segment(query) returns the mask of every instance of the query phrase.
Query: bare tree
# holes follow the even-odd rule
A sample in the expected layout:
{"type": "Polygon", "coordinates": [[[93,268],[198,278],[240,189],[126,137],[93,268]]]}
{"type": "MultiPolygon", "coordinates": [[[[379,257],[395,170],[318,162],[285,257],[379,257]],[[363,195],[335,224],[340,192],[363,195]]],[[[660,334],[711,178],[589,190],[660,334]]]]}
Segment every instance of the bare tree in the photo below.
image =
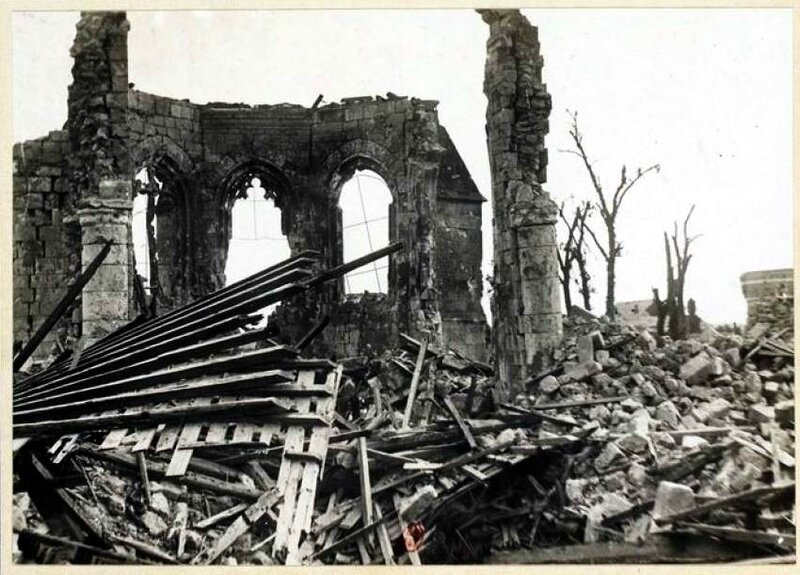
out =
{"type": "Polygon", "coordinates": [[[562,220],[567,226],[567,240],[561,245],[561,249],[557,250],[557,255],[560,272],[560,279],[562,287],[566,312],[569,314],[572,306],[570,286],[571,280],[572,265],[574,260],[573,252],[571,246],[574,241],[575,231],[578,221],[577,212],[570,223],[564,215],[564,204],[562,203],[559,209],[559,215],[562,220]]]}
{"type": "Polygon", "coordinates": [[[586,247],[585,243],[587,223],[587,219],[592,207],[591,203],[587,201],[577,207],[574,212],[570,221],[564,213],[564,203],[560,206],[559,214],[567,229],[567,238],[557,253],[566,310],[568,314],[572,306],[571,289],[573,264],[578,264],[579,278],[575,281],[580,287],[580,292],[583,297],[584,309],[591,310],[589,298],[590,292],[589,284],[590,280],[586,264],[586,247]]]}
{"type": "Polygon", "coordinates": [[[586,229],[606,262],[607,282],[606,308],[605,312],[608,317],[613,319],[615,315],[615,297],[616,263],[622,252],[622,245],[617,235],[616,225],[622,203],[628,193],[640,179],[650,172],[660,170],[660,164],[652,165],[644,169],[638,168],[634,177],[628,178],[626,166],[622,166],[619,182],[613,194],[609,197],[596,174],[583,144],[583,136],[578,127],[577,112],[570,114],[572,121],[569,133],[576,148],[563,151],[577,155],[582,161],[587,170],[596,195],[594,206],[600,214],[606,230],[606,242],[601,242],[591,228],[587,225],[586,229]]]}
{"type": "Polygon", "coordinates": [[[689,252],[690,244],[699,237],[699,235],[690,237],[688,231],[688,224],[695,207],[694,204],[690,209],[683,223],[682,231],[683,235],[679,238],[677,220],[674,224],[674,230],[671,238],[664,232],[664,240],[667,270],[667,294],[665,302],[658,300],[658,290],[654,290],[654,296],[659,314],[657,328],[659,338],[663,337],[665,330],[665,317],[669,320],[669,335],[673,340],[686,338],[689,330],[684,302],[684,294],[686,275],[692,256],[689,252]]]}
{"type": "Polygon", "coordinates": [[[586,254],[587,246],[585,239],[588,228],[587,220],[593,205],[588,201],[583,205],[583,209],[580,215],[580,223],[578,229],[578,233],[575,244],[574,260],[578,264],[580,292],[582,296],[584,309],[588,311],[592,310],[590,298],[593,290],[590,284],[591,277],[588,271],[586,254]]]}

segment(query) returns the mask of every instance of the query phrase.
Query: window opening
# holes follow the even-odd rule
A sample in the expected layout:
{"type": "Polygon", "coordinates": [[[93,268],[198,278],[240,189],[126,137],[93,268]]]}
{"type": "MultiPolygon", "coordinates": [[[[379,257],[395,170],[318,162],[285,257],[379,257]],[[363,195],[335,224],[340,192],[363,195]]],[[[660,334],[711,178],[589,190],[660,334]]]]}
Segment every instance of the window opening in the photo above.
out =
{"type": "MultiPolygon", "coordinates": [[[[231,212],[231,233],[225,270],[226,286],[241,280],[290,257],[291,251],[288,241],[281,231],[281,210],[275,204],[274,194],[263,187],[260,177],[245,179],[245,187],[237,192],[231,212]]],[[[260,311],[266,318],[278,305],[273,304],[260,311]]]]}
{"type": "Polygon", "coordinates": [[[156,252],[157,227],[155,221],[155,210],[163,184],[158,178],[150,167],[144,167],[135,175],[136,185],[136,191],[133,201],[132,226],[132,237],[135,259],[135,271],[142,279],[142,285],[146,293],[150,296],[156,280],[157,251],[156,252]]]}
{"type": "MultiPolygon", "coordinates": [[[[389,210],[392,203],[392,196],[386,183],[378,174],[370,170],[357,170],[351,178],[342,185],[339,203],[342,213],[342,236],[344,261],[347,262],[387,246],[389,242],[389,210]]],[[[381,293],[388,293],[388,258],[371,263],[367,268],[359,269],[345,275],[345,292],[349,294],[366,292],[381,293]]]]}

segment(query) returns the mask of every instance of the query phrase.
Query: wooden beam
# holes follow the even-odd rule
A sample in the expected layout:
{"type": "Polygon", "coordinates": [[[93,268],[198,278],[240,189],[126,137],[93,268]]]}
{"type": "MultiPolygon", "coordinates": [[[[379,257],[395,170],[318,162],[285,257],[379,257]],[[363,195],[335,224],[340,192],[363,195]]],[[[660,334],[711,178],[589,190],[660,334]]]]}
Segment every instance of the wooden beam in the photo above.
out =
{"type": "Polygon", "coordinates": [[[31,338],[13,358],[13,371],[18,372],[51,330],[80,293],[85,285],[89,282],[110,251],[113,241],[109,239],[101,250],[72,284],[53,310],[35,332],[31,338]]]}
{"type": "Polygon", "coordinates": [[[796,537],[794,533],[778,533],[772,532],[741,529],[708,525],[704,524],[684,522],[679,522],[679,527],[692,529],[712,536],[721,539],[734,542],[742,542],[754,544],[763,544],[776,546],[784,548],[788,550],[794,550],[796,545],[796,537]]]}
{"type": "Polygon", "coordinates": [[[476,449],[478,445],[468,426],[467,425],[450,398],[446,396],[443,396],[442,400],[445,407],[457,424],[471,449],[476,449]]]}
{"type": "MultiPolygon", "coordinates": [[[[224,481],[193,472],[188,472],[184,475],[176,477],[172,480],[178,483],[185,484],[202,490],[206,490],[220,494],[231,495],[247,500],[256,499],[262,493],[258,490],[250,488],[243,484],[224,481]]],[[[103,452],[83,446],[78,448],[77,452],[86,457],[95,460],[103,461],[117,465],[132,472],[138,472],[138,465],[135,456],[115,451],[107,451],[103,452]]],[[[168,466],[164,463],[148,460],[146,464],[149,476],[164,477],[168,466]]]]}
{"type": "Polygon", "coordinates": [[[249,531],[251,527],[261,519],[282,497],[275,489],[264,493],[238,517],[216,541],[212,546],[203,550],[192,560],[191,564],[211,564],[223,553],[240,537],[249,531]]]}
{"type": "Polygon", "coordinates": [[[140,478],[144,489],[146,503],[149,507],[152,501],[150,485],[149,479],[147,471],[147,466],[144,453],[141,451],[135,453],[140,474],[140,478]]]}
{"type": "Polygon", "coordinates": [[[764,486],[722,497],[706,503],[668,515],[662,516],[654,519],[657,524],[662,525],[695,517],[706,514],[711,511],[743,502],[749,501],[770,495],[778,495],[795,490],[795,481],[769,486],[764,486]]]}
{"type": "Polygon", "coordinates": [[[367,442],[365,437],[359,437],[357,441],[358,447],[358,453],[359,475],[361,494],[361,508],[363,520],[366,525],[372,523],[374,510],[372,495],[372,491],[367,448],[367,442]]]}
{"type": "Polygon", "coordinates": [[[421,373],[428,345],[428,340],[426,339],[421,346],[416,361],[415,368],[413,373],[401,427],[403,429],[408,429],[409,427],[411,416],[418,387],[421,373]]]}
{"type": "Polygon", "coordinates": [[[204,530],[224,520],[235,516],[247,509],[250,505],[246,503],[239,503],[220,512],[212,516],[198,522],[193,525],[193,529],[204,530]]]}

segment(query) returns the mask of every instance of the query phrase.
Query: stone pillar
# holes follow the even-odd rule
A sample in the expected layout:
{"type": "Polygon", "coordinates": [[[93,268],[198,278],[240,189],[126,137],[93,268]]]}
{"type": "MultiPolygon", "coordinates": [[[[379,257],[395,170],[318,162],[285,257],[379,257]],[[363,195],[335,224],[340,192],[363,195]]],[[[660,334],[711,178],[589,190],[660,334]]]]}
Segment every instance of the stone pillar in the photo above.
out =
{"type": "Polygon", "coordinates": [[[69,88],[67,129],[69,134],[71,152],[69,181],[77,201],[76,217],[81,229],[81,265],[85,269],[108,239],[114,242],[113,248],[82,293],[82,336],[86,345],[130,321],[133,311],[133,283],[134,265],[131,235],[133,172],[130,160],[128,125],[128,80],[127,37],[129,26],[124,12],[82,12],[71,51],[74,61],[72,72],[73,81],[69,88]]]}
{"type": "Polygon", "coordinates": [[[87,267],[109,239],[113,242],[111,250],[88,284],[84,287],[81,298],[82,314],[82,332],[85,346],[127,323],[134,316],[133,275],[131,264],[132,252],[130,229],[132,213],[132,186],[129,180],[104,180],[100,182],[100,197],[81,202],[77,214],[81,229],[82,254],[82,269],[87,267]]]}
{"type": "Polygon", "coordinates": [[[436,257],[435,225],[439,169],[444,150],[438,139],[438,120],[435,101],[415,100],[406,112],[406,138],[405,147],[408,153],[405,165],[405,181],[401,185],[396,212],[398,236],[405,244],[404,251],[396,256],[397,316],[402,325],[407,322],[406,328],[412,337],[418,338],[425,334],[433,346],[442,346],[442,328],[438,294],[436,290],[434,261],[436,257]]]}
{"type": "Polygon", "coordinates": [[[479,10],[490,27],[485,74],[484,91],[487,97],[487,136],[492,174],[494,239],[493,316],[493,344],[496,368],[501,387],[508,397],[524,389],[525,380],[549,366],[554,348],[562,338],[561,293],[557,269],[556,232],[557,207],[540,185],[546,181],[547,151],[544,144],[551,104],[541,73],[543,63],[540,55],[537,30],[516,10],[479,10]]]}
{"type": "Polygon", "coordinates": [[[434,285],[435,272],[433,267],[434,247],[434,226],[436,195],[438,172],[438,164],[431,162],[411,159],[408,166],[410,185],[410,199],[412,203],[415,223],[408,231],[407,249],[413,250],[411,260],[414,265],[408,269],[411,270],[409,296],[409,330],[412,337],[421,337],[425,332],[431,344],[440,347],[442,342],[441,320],[437,295],[434,285]]]}

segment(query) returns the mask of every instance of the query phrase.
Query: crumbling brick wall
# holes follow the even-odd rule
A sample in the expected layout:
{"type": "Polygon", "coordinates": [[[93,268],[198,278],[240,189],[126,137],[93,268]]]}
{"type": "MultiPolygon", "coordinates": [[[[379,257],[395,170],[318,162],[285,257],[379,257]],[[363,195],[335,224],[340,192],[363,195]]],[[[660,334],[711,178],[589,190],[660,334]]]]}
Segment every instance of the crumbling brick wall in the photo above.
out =
{"type": "Polygon", "coordinates": [[[787,328],[786,338],[793,337],[794,315],[794,294],[793,269],[781,269],[746,272],[741,277],[742,290],[747,301],[747,327],[752,327],[758,324],[768,325],[775,330],[787,328]]]}
{"type": "MultiPolygon", "coordinates": [[[[68,133],[64,130],[51,132],[47,137],[16,144],[13,149],[13,339],[17,346],[29,338],[56,305],[80,269],[80,229],[75,217],[76,199],[69,186],[66,163],[69,151],[68,133]]],[[[80,305],[77,301],[46,338],[37,351],[34,360],[58,350],[55,341],[68,347],[80,333],[80,305]]]]}
{"type": "Polygon", "coordinates": [[[128,70],[127,37],[129,25],[124,12],[83,12],[76,28],[77,32],[71,51],[74,61],[72,73],[73,81],[69,88],[67,125],[70,141],[69,174],[70,186],[77,199],[77,215],[81,231],[81,262],[86,267],[109,240],[113,243],[110,253],[83,290],[81,300],[82,336],[87,344],[123,325],[134,316],[133,279],[133,252],[131,244],[132,178],[130,171],[130,150],[127,124],[128,114],[128,70]]]}
{"type": "MultiPolygon", "coordinates": [[[[310,248],[322,252],[325,266],[339,265],[343,258],[341,211],[338,205],[341,186],[358,169],[371,169],[382,175],[393,195],[390,217],[390,241],[404,241],[405,249],[393,256],[389,271],[389,292],[371,304],[377,322],[392,322],[375,330],[384,335],[388,347],[402,330],[417,337],[426,332],[436,345],[445,343],[479,359],[485,356],[485,318],[480,305],[481,277],[480,195],[446,131],[439,125],[435,101],[403,97],[360,97],[312,108],[288,104],[251,106],[211,102],[204,105],[156,96],[131,89],[127,75],[127,23],[124,12],[83,12],[72,51],[75,61],[69,99],[67,178],[69,192],[74,199],[77,236],[62,244],[77,252],[80,245],[84,267],[106,239],[114,240],[114,248],[84,292],[80,318],[83,334],[95,339],[136,314],[133,295],[134,257],[131,242],[131,213],[134,194],[142,192],[133,179],[142,168],[152,168],[162,184],[154,210],[156,257],[150,261],[158,307],[164,311],[223,287],[234,196],[255,175],[274,193],[282,215],[282,230],[294,254],[310,248]]],[[[349,319],[350,313],[337,314],[337,307],[345,303],[342,280],[315,294],[308,294],[284,304],[282,329],[287,340],[296,340],[324,314],[349,319]]],[[[30,332],[30,304],[40,303],[35,292],[24,292],[29,284],[19,283],[20,312],[18,338],[27,339],[23,327],[30,332]]],[[[19,213],[18,243],[29,237],[27,215],[19,213]]],[[[331,350],[341,349],[331,328],[321,338],[331,350]]],[[[351,333],[367,324],[348,320],[346,330],[351,333]]],[[[353,335],[348,341],[370,341],[370,337],[353,335]]]]}
{"type": "Polygon", "coordinates": [[[493,324],[492,339],[499,379],[510,393],[519,392],[527,378],[547,367],[551,353],[561,339],[562,331],[555,227],[557,207],[541,187],[546,180],[547,151],[544,143],[552,101],[542,81],[542,61],[537,31],[517,10],[481,10],[484,21],[490,25],[485,73],[484,91],[488,99],[487,130],[492,178],[494,229],[493,324]]]}

